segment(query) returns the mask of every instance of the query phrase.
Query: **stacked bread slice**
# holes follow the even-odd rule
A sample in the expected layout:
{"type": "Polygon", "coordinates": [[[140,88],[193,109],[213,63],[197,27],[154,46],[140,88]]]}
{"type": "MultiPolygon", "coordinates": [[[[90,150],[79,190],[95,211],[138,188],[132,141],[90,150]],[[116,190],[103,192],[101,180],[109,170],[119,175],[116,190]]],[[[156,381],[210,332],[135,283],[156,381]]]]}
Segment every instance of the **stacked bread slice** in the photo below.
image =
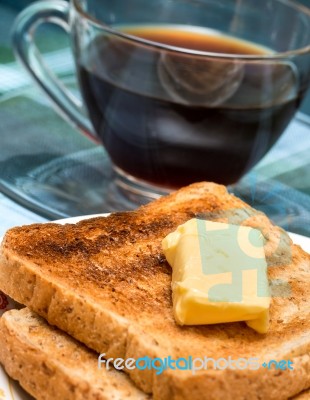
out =
{"type": "Polygon", "coordinates": [[[208,400],[245,399],[284,400],[296,395],[310,387],[310,256],[292,243],[286,232],[272,224],[267,217],[227,192],[225,187],[210,183],[199,183],[187,187],[136,210],[82,221],[76,224],[38,224],[10,229],[2,242],[0,258],[0,289],[17,301],[30,309],[5,313],[0,322],[1,335],[0,360],[12,377],[19,380],[29,393],[39,399],[107,399],[146,398],[147,394],[158,400],[204,399],[208,400]],[[178,226],[193,217],[259,228],[266,240],[265,249],[270,287],[273,295],[270,311],[270,331],[264,335],[258,334],[242,322],[202,326],[179,327],[173,319],[171,295],[171,270],[162,253],[161,240],[178,226]],[[97,360],[99,353],[105,353],[106,357],[121,358],[197,358],[206,357],[221,358],[257,358],[262,366],[256,370],[221,370],[205,369],[198,371],[165,369],[160,375],[153,369],[129,369],[124,372],[99,370],[97,360]],[[276,360],[289,359],[295,365],[293,369],[265,369],[261,364],[272,359],[276,360]],[[35,373],[29,377],[29,365],[35,373]],[[74,357],[82,361],[75,364],[74,357]]]}

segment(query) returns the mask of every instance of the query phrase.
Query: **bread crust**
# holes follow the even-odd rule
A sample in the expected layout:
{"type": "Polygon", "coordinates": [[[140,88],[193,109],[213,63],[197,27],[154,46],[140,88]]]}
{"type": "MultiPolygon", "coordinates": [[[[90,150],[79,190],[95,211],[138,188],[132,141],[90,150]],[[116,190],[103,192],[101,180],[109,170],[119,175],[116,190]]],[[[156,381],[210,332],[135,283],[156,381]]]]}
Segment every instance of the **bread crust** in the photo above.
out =
{"type": "MultiPolygon", "coordinates": [[[[9,375],[20,382],[27,391],[38,400],[52,400],[60,398],[64,400],[114,400],[147,400],[152,398],[138,390],[128,378],[121,372],[102,370],[98,370],[97,361],[98,355],[56,328],[52,327],[43,319],[25,307],[21,310],[13,310],[6,312],[4,317],[0,319],[0,360],[9,375]]],[[[293,400],[304,400],[309,399],[310,391],[305,391],[293,398],[293,400]]]]}
{"type": "Polygon", "coordinates": [[[0,361],[4,366],[8,374],[19,382],[24,389],[38,400],[112,400],[147,400],[149,396],[137,389],[125,374],[114,370],[98,369],[97,362],[97,354],[87,348],[63,332],[50,326],[42,318],[25,308],[21,310],[13,310],[6,312],[0,320],[0,361]]]}
{"type": "Polygon", "coordinates": [[[310,390],[307,390],[297,395],[290,399],[295,400],[309,400],[310,398],[310,390]]]}
{"type": "Polygon", "coordinates": [[[310,387],[310,307],[309,303],[310,283],[309,279],[310,263],[309,255],[293,244],[286,233],[280,228],[273,225],[264,214],[257,212],[239,199],[229,194],[223,186],[210,183],[197,183],[131,212],[113,214],[109,217],[86,220],[74,225],[40,224],[11,229],[5,236],[1,249],[0,262],[0,289],[74,337],[93,349],[110,357],[182,357],[258,357],[261,362],[273,359],[291,358],[296,366],[293,371],[267,371],[262,368],[256,371],[204,370],[195,375],[187,371],[167,371],[157,376],[154,371],[128,370],[131,377],[142,390],[153,393],[155,400],[208,399],[284,400],[310,387]],[[265,335],[260,335],[242,323],[220,324],[212,326],[178,327],[173,319],[170,288],[171,271],[163,256],[161,249],[161,239],[183,222],[196,216],[212,220],[246,225],[261,229],[266,240],[265,251],[268,264],[268,274],[272,289],[282,296],[273,298],[270,311],[271,319],[270,331],[265,335]]]}

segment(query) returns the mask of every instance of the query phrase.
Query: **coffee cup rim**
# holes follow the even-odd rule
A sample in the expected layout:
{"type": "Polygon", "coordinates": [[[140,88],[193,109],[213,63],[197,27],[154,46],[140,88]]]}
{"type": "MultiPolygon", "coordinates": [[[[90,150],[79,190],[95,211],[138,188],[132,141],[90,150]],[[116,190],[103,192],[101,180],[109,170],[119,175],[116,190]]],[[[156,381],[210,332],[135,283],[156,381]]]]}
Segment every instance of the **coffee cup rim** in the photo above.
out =
{"type": "MultiPolygon", "coordinates": [[[[293,50],[260,55],[238,54],[220,53],[190,49],[174,46],[145,39],[144,38],[128,34],[114,28],[100,21],[85,11],[83,9],[79,3],[79,0],[72,0],[71,4],[72,4],[76,11],[95,26],[109,33],[131,42],[139,44],[150,48],[154,48],[184,55],[206,57],[216,59],[245,61],[249,62],[281,60],[310,53],[310,43],[306,46],[293,50]]],[[[303,13],[308,16],[310,22],[310,9],[303,5],[289,0],[274,0],[285,4],[303,13]]]]}

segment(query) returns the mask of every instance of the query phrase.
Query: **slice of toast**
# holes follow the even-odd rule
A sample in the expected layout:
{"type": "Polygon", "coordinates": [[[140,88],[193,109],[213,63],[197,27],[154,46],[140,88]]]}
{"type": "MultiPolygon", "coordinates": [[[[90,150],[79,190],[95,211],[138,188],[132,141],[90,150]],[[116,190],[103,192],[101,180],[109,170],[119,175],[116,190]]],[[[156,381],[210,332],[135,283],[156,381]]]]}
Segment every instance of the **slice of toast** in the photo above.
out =
{"type": "MultiPolygon", "coordinates": [[[[113,370],[98,369],[98,355],[60,330],[47,324],[46,321],[25,307],[21,310],[12,310],[5,313],[4,317],[0,319],[0,360],[9,375],[14,379],[18,380],[23,388],[38,400],[52,400],[56,399],[67,400],[126,400],[146,400],[152,398],[137,389],[124,373],[113,370]]],[[[310,391],[305,391],[292,399],[297,400],[305,400],[310,398],[310,391]]]]}
{"type": "Polygon", "coordinates": [[[1,247],[0,264],[0,289],[91,348],[110,357],[171,357],[175,359],[180,357],[247,358],[256,357],[261,364],[270,360],[292,359],[295,370],[269,370],[261,367],[257,370],[220,370],[204,369],[196,372],[167,369],[160,375],[153,369],[127,371],[133,380],[146,392],[153,392],[155,400],[204,399],[217,400],[221,399],[274,400],[286,399],[310,387],[310,282],[309,278],[310,258],[300,247],[294,246],[286,233],[280,228],[273,225],[264,214],[257,212],[239,199],[227,193],[225,187],[210,183],[198,183],[182,189],[132,212],[117,213],[105,218],[99,218],[83,221],[75,225],[39,224],[12,229],[6,234],[1,247]],[[162,253],[161,240],[180,224],[195,216],[207,219],[251,226],[261,230],[266,240],[265,251],[268,264],[268,276],[274,297],[270,308],[271,324],[269,332],[265,335],[260,335],[242,323],[221,324],[210,326],[193,326],[181,327],[175,324],[172,312],[171,291],[171,270],[162,253]]]}
{"type": "Polygon", "coordinates": [[[66,400],[146,400],[150,397],[136,388],[125,373],[112,369],[98,368],[98,355],[81,344],[63,332],[50,326],[40,317],[26,308],[20,310],[12,310],[5,313],[0,319],[0,361],[9,375],[14,379],[18,380],[23,388],[38,400],[53,400],[57,399],[66,400]]]}

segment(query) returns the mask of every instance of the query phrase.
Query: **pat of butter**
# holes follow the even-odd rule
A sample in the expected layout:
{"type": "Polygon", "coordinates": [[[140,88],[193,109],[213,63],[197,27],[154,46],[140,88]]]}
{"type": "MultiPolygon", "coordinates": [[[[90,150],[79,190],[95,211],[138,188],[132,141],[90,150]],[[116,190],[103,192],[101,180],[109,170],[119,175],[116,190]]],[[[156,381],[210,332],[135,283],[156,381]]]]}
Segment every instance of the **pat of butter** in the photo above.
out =
{"type": "Polygon", "coordinates": [[[270,298],[267,274],[267,266],[264,251],[264,238],[259,230],[248,227],[195,219],[191,219],[164,238],[162,244],[164,253],[173,270],[172,279],[172,290],[174,317],[179,325],[212,324],[239,321],[244,321],[252,328],[261,333],[267,332],[269,324],[269,314],[270,298]]]}

